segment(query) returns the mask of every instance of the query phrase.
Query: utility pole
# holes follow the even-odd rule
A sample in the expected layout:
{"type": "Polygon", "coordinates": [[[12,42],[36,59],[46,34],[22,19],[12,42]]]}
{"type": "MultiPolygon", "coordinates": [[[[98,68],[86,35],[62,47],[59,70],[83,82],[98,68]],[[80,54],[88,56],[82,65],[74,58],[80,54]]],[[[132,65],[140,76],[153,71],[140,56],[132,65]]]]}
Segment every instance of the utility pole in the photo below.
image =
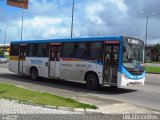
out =
{"type": "Polygon", "coordinates": [[[149,16],[154,15],[157,13],[153,12],[150,14],[143,13],[145,12],[142,10],[139,11],[146,17],[146,30],[144,31],[146,31],[145,35],[145,39],[144,52],[144,61],[143,61],[145,64],[146,54],[146,49],[148,37],[148,26],[149,16]]]}
{"type": "Polygon", "coordinates": [[[23,13],[22,15],[22,19],[21,23],[22,21],[21,28],[21,40],[22,42],[23,32],[23,13]]]}
{"type": "Polygon", "coordinates": [[[73,27],[74,15],[74,0],[73,0],[72,7],[72,16],[71,29],[71,39],[73,36],[73,27]]]}
{"type": "Polygon", "coordinates": [[[5,26],[5,30],[4,33],[5,31],[4,36],[4,50],[3,48],[4,52],[4,56],[5,54],[5,49],[6,37],[7,37],[6,34],[6,28],[5,26]]]}
{"type": "MultiPolygon", "coordinates": [[[[149,16],[146,16],[146,30],[145,43],[145,59],[146,57],[146,49],[148,36],[148,22],[149,16]]],[[[145,63],[145,60],[144,61],[145,63]]]]}
{"type": "Polygon", "coordinates": [[[21,42],[23,39],[23,24],[24,18],[24,14],[26,14],[24,11],[22,14],[22,18],[21,31],[21,42]]]}

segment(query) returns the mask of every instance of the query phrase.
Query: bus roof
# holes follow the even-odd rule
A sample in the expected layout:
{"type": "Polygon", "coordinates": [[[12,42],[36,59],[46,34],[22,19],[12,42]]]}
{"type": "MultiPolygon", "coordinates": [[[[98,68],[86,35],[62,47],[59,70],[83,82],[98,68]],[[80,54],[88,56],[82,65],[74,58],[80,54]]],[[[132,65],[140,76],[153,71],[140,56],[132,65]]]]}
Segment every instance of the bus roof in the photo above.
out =
{"type": "Polygon", "coordinates": [[[97,41],[112,40],[116,40],[121,41],[121,36],[105,36],[103,37],[91,37],[77,38],[67,38],[53,39],[48,39],[44,40],[46,39],[40,40],[34,40],[20,41],[11,41],[11,44],[21,44],[36,43],[46,43],[57,42],[61,42],[59,43],[64,42],[78,42],[93,41],[97,41]]]}

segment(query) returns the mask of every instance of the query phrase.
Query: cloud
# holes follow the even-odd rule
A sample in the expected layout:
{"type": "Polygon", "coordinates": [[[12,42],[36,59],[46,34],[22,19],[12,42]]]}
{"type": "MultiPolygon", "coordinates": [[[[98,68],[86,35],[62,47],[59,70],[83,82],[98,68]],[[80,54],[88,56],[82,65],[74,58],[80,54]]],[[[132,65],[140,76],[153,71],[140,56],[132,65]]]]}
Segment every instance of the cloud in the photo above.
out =
{"type": "Polygon", "coordinates": [[[58,6],[58,3],[57,5],[56,0],[49,0],[51,1],[45,0],[31,0],[29,6],[29,13],[31,13],[33,15],[44,15],[42,16],[47,15],[49,15],[54,12],[51,12],[57,10],[58,6]]]}
{"type": "MultiPolygon", "coordinates": [[[[36,17],[27,19],[25,19],[24,24],[24,28],[23,33],[24,39],[45,39],[52,38],[63,37],[67,37],[68,31],[69,31],[67,27],[64,26],[64,24],[65,24],[61,18],[42,17],[41,16],[37,17],[39,16],[36,17]]],[[[21,26],[21,21],[17,21],[17,24],[20,28],[21,26]]]]}
{"type": "MultiPolygon", "coordinates": [[[[160,3],[160,1],[143,0],[137,0],[133,1],[125,0],[114,0],[110,1],[101,1],[94,3],[93,2],[93,6],[97,6],[99,8],[104,8],[102,9],[96,9],[91,12],[93,14],[89,14],[93,17],[87,18],[89,24],[91,25],[87,25],[86,32],[89,35],[93,36],[97,35],[99,28],[100,34],[101,35],[105,36],[108,35],[120,35],[131,36],[140,38],[144,40],[145,38],[146,18],[146,16],[144,16],[140,13],[140,9],[143,9],[146,14],[148,14],[154,12],[160,11],[157,5],[160,3]],[[97,21],[101,21],[98,23],[102,23],[97,25],[97,21]]],[[[159,24],[157,15],[153,16],[149,16],[148,30],[148,43],[152,43],[152,41],[156,41],[159,42],[158,39],[160,36],[158,33],[160,28],[156,27],[159,24]],[[153,24],[156,23],[157,25],[153,24]]],[[[89,8],[91,6],[92,8],[92,5],[91,5],[87,7],[89,8]]],[[[90,12],[86,12],[87,15],[90,12]]]]}
{"type": "Polygon", "coordinates": [[[102,24],[103,22],[99,17],[97,13],[102,12],[105,8],[102,4],[98,3],[99,4],[93,4],[87,7],[86,9],[86,13],[88,14],[87,18],[92,22],[93,22],[97,24],[102,24]]]}
{"type": "MultiPolygon", "coordinates": [[[[160,19],[160,14],[149,16],[152,12],[160,13],[160,6],[159,8],[160,1],[158,0],[102,0],[96,1],[98,0],[75,0],[74,21],[74,37],[93,36],[97,36],[99,30],[99,34],[103,36],[120,35],[131,36],[140,38],[145,40],[146,17],[139,12],[141,8],[149,17],[148,28],[148,43],[153,43],[159,42],[160,34],[159,35],[160,28],[156,26],[160,26],[159,17],[160,19]]],[[[71,25],[71,19],[72,1],[60,0],[30,0],[29,9],[25,12],[27,13],[24,17],[24,22],[23,39],[42,39],[55,38],[70,37],[71,25]]],[[[17,40],[20,38],[21,26],[21,15],[16,14],[19,10],[19,9],[11,11],[8,6],[7,9],[0,9],[0,13],[2,10],[5,15],[9,11],[13,14],[8,14],[9,18],[4,18],[0,15],[1,20],[0,25],[4,27],[8,24],[8,29],[7,27],[8,33],[8,42],[11,40],[17,40]]],[[[4,30],[0,30],[1,34],[4,30]]]]}

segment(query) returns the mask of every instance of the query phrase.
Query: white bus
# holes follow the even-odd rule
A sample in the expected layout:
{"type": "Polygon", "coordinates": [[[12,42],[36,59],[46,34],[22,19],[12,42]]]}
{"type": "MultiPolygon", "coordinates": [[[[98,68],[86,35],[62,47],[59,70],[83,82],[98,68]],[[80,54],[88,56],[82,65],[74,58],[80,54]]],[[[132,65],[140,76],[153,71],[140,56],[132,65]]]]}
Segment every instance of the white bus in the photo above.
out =
{"type": "Polygon", "coordinates": [[[101,37],[79,38],[59,39],[39,40],[17,41],[12,41],[10,44],[10,55],[9,70],[16,73],[24,75],[30,75],[33,80],[37,80],[41,77],[49,78],[66,80],[68,81],[85,82],[88,89],[97,89],[99,85],[105,85],[118,87],[122,86],[131,85],[143,85],[145,80],[145,70],[143,62],[144,56],[144,42],[139,39],[129,37],[117,36],[112,36],[108,37],[101,37]]]}

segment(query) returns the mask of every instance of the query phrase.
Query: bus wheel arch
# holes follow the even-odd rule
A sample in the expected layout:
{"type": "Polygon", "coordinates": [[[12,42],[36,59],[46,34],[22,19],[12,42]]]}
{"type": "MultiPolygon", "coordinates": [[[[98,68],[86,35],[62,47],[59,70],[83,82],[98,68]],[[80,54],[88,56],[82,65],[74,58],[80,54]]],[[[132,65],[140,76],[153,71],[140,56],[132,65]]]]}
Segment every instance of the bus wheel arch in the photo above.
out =
{"type": "Polygon", "coordinates": [[[86,81],[86,85],[88,89],[92,90],[96,90],[99,86],[99,81],[98,76],[95,72],[91,71],[88,71],[85,75],[84,80],[86,81]]]}
{"type": "Polygon", "coordinates": [[[38,79],[38,69],[34,66],[33,65],[30,69],[30,73],[31,79],[36,80],[38,79]]]}

